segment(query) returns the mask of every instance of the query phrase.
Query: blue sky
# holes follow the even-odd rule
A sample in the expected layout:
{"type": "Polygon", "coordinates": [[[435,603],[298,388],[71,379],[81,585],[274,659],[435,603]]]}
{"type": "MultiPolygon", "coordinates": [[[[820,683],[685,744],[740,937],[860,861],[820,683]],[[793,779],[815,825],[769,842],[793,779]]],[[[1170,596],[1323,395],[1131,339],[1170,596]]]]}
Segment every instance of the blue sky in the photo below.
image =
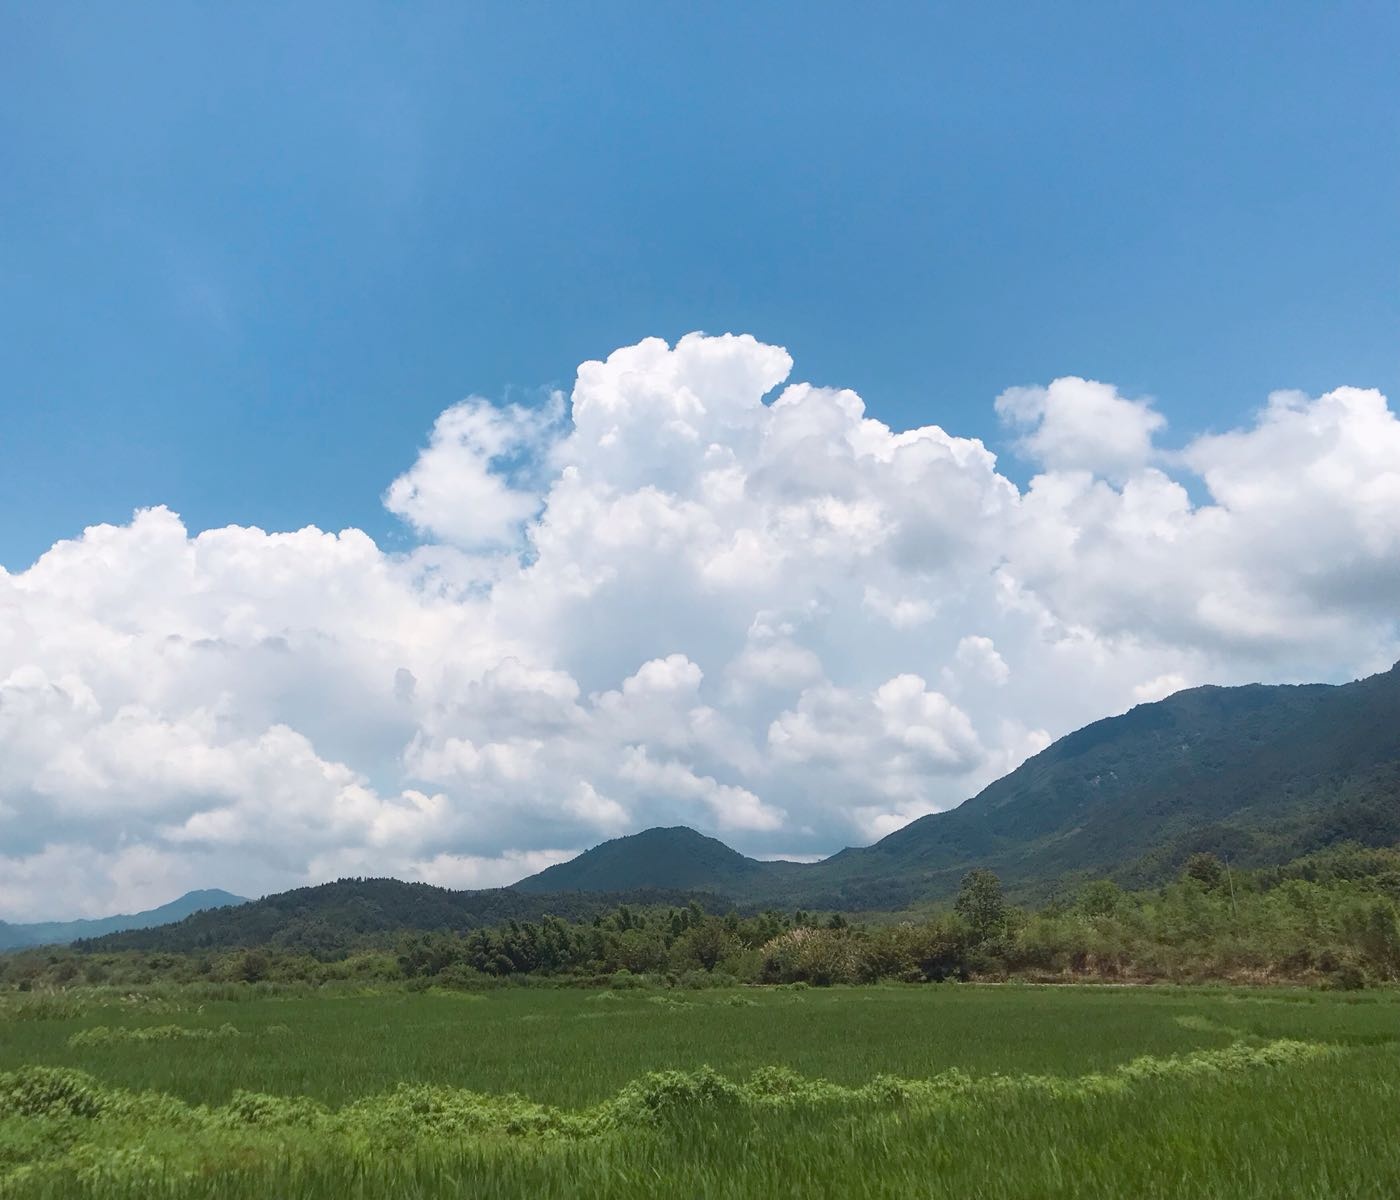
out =
{"type": "Polygon", "coordinates": [[[754,855],[826,855],[957,804],[1073,728],[1201,683],[1340,681],[1386,669],[1400,657],[1400,279],[1400,9],[1390,5],[285,5],[0,3],[0,921],[134,911],[208,885],[252,895],[359,873],[470,887],[508,883],[609,837],[685,823],[754,855]]]}
{"type": "Polygon", "coordinates": [[[874,414],[898,426],[935,421],[1006,451],[990,403],[1003,388],[1073,374],[1112,380],[1128,395],[1154,395],[1174,438],[1239,423],[1274,389],[1368,385],[1396,394],[1400,185],[1400,18],[1394,5],[702,5],[295,5],[291,7],[52,4],[0,8],[0,565],[19,570],[55,540],[154,503],[170,504],[194,530],[224,524],[362,526],[389,547],[409,536],[379,505],[380,490],[410,463],[438,411],[469,393],[530,399],[542,385],[569,386],[576,364],[653,333],[747,331],[793,352],[796,376],[858,389],[874,414]]]}

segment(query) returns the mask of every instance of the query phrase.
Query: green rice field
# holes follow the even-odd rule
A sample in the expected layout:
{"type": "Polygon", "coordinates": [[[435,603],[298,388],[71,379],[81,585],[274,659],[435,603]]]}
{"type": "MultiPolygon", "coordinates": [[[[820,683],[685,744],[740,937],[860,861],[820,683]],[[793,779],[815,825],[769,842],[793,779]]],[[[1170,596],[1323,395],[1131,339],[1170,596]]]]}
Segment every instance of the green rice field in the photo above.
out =
{"type": "Polygon", "coordinates": [[[487,993],[385,991],[378,994],[189,992],[10,994],[0,999],[0,1197],[395,1197],[1122,1196],[1319,1197],[1400,1195],[1400,1153],[1392,1130],[1400,1104],[1400,995],[1378,992],[951,985],[698,991],[505,989],[487,993]]]}

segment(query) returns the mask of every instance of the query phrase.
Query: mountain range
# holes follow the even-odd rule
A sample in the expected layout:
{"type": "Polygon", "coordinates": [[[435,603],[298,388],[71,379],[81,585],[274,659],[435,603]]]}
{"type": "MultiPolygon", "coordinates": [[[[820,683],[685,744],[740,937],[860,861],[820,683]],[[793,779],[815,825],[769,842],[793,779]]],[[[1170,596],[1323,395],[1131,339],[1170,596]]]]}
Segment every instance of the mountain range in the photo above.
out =
{"type": "Polygon", "coordinates": [[[219,889],[194,890],[164,905],[137,913],[116,915],[101,918],[20,924],[11,924],[0,921],[0,951],[40,945],[64,944],[79,940],[131,929],[146,929],[179,921],[197,912],[248,903],[244,898],[219,889]]]}
{"type": "Polygon", "coordinates": [[[600,891],[530,894],[507,888],[461,891],[389,878],[349,878],[279,893],[231,908],[199,912],[160,928],[128,929],[76,943],[81,950],[153,950],[188,953],[262,946],[329,959],[360,948],[393,946],[403,931],[465,931],[517,921],[538,921],[549,914],[569,920],[585,920],[623,904],[683,906],[695,900],[716,913],[733,905],[726,898],[668,889],[642,888],[619,892],[600,891]]]}
{"type": "Polygon", "coordinates": [[[867,848],[850,848],[815,864],[759,862],[688,829],[654,830],[615,840],[519,882],[516,889],[536,893],[656,885],[660,882],[719,893],[747,903],[846,909],[893,908],[950,895],[967,869],[986,866],[1023,896],[1044,892],[1065,878],[1108,875],[1129,886],[1156,883],[1195,851],[1211,851],[1247,867],[1282,861],[1342,840],[1378,845],[1400,842],[1400,669],[1400,663],[1388,672],[1345,685],[1197,687],[1071,732],[955,809],[922,817],[867,848]]]}
{"type": "Polygon", "coordinates": [[[1147,886],[1172,876],[1191,853],[1209,850],[1243,867],[1280,863],[1337,842],[1390,845],[1400,842],[1400,668],[1344,685],[1197,687],[1090,725],[1059,740],[955,809],[923,817],[868,847],[846,849],[818,863],[759,862],[689,828],[651,829],[605,843],[504,889],[461,893],[391,880],[351,880],[289,892],[231,909],[203,912],[163,929],[111,934],[87,945],[108,948],[192,948],[262,943],[324,951],[397,928],[459,929],[546,913],[578,917],[620,900],[666,903],[698,894],[708,907],[890,910],[950,896],[967,870],[983,866],[998,873],[1014,897],[1032,900],[1091,877],[1112,877],[1127,886],[1147,886]]]}

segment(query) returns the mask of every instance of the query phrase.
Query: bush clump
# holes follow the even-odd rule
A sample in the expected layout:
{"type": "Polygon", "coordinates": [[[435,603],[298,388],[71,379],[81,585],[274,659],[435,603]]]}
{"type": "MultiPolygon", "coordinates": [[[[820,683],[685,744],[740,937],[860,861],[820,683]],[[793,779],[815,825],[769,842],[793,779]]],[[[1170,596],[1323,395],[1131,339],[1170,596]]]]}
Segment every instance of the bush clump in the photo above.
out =
{"type": "Polygon", "coordinates": [[[137,1028],[96,1026],[74,1033],[68,1040],[69,1048],[81,1048],[99,1045],[127,1043],[143,1044],[147,1043],[186,1040],[206,1041],[223,1038],[236,1038],[242,1036],[237,1028],[231,1024],[225,1023],[216,1028],[184,1027],[171,1024],[137,1028]]]}

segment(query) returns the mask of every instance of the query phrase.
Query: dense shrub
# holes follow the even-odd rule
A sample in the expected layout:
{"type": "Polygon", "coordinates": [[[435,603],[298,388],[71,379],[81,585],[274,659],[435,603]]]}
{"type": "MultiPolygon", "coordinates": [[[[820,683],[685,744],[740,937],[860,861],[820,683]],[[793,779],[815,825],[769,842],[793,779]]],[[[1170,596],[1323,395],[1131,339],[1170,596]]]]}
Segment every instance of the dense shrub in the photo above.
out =
{"type": "Polygon", "coordinates": [[[863,942],[846,929],[796,928],[774,937],[762,947],[761,981],[772,983],[803,982],[820,986],[858,982],[864,974],[862,954],[863,942]]]}

